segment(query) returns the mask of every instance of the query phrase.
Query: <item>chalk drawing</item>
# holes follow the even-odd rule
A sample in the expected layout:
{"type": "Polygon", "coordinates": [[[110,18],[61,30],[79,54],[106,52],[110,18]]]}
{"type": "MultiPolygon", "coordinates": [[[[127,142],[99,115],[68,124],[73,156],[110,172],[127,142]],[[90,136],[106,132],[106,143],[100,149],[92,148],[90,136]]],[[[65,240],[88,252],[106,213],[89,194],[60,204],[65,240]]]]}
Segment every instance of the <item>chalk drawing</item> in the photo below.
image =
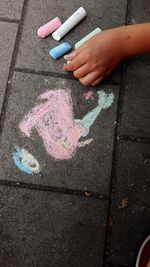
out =
{"type": "Polygon", "coordinates": [[[15,162],[15,163],[20,170],[24,172],[29,174],[38,173],[40,172],[40,167],[38,161],[29,153],[24,149],[20,148],[21,147],[16,147],[14,152],[13,153],[13,158],[15,162]]]}
{"type": "Polygon", "coordinates": [[[84,93],[83,97],[84,96],[86,100],[93,99],[94,99],[93,92],[91,91],[89,91],[85,93],[84,93]]]}
{"type": "Polygon", "coordinates": [[[86,135],[85,134],[82,136],[85,136],[89,133],[89,130],[92,125],[95,121],[102,109],[106,109],[112,105],[114,99],[114,95],[113,93],[107,94],[103,91],[98,91],[99,98],[98,101],[98,106],[91,111],[92,112],[86,113],[88,114],[84,116],[83,119],[79,120],[77,120],[79,126],[80,123],[82,126],[86,131],[86,135]]]}
{"type": "Polygon", "coordinates": [[[107,94],[103,91],[98,91],[98,103],[97,107],[90,112],[85,115],[82,119],[75,120],[73,114],[73,105],[71,95],[71,91],[68,89],[59,89],[55,90],[49,90],[37,98],[47,100],[47,101],[38,105],[31,110],[23,119],[19,125],[21,132],[28,137],[30,137],[34,128],[41,137],[43,141],[44,146],[48,154],[54,158],[58,160],[64,160],[72,158],[76,151],[77,147],[82,147],[91,143],[93,139],[88,139],[80,142],[79,139],[88,135],[90,128],[95,121],[102,109],[106,109],[113,103],[114,95],[111,93],[107,94]]]}

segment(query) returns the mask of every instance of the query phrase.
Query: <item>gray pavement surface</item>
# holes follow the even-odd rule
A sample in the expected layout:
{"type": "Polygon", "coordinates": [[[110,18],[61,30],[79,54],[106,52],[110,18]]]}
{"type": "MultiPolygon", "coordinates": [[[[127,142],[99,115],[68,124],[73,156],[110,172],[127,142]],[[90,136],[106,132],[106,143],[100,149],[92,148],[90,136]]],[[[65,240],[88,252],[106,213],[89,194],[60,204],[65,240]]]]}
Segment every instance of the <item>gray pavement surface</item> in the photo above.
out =
{"type": "Polygon", "coordinates": [[[150,154],[150,144],[133,143],[129,141],[125,142],[121,142],[119,146],[119,158],[117,174],[116,192],[114,201],[113,205],[114,209],[112,213],[113,221],[112,233],[111,240],[111,252],[110,261],[116,264],[122,263],[127,264],[132,262],[133,267],[139,247],[143,241],[149,234],[149,232],[150,196],[149,178],[150,174],[150,162],[149,158],[150,154]],[[128,208],[121,208],[122,204],[122,199],[126,199],[124,198],[128,198],[128,208]]]}
{"type": "Polygon", "coordinates": [[[30,190],[23,190],[19,188],[13,188],[0,186],[1,201],[0,208],[2,215],[0,223],[1,241],[1,249],[0,266],[14,267],[15,266],[76,266],[86,266],[88,261],[90,266],[97,266],[102,264],[103,256],[105,233],[105,225],[107,214],[107,201],[102,201],[98,199],[83,199],[82,197],[76,196],[30,190]]]}
{"type": "Polygon", "coordinates": [[[137,0],[133,0],[129,2],[131,3],[131,8],[130,10],[131,14],[131,18],[130,22],[134,24],[134,23],[149,22],[150,9],[149,0],[143,0],[145,1],[137,0]]]}
{"type": "Polygon", "coordinates": [[[23,6],[24,0],[18,0],[20,1],[14,0],[10,0],[12,1],[6,0],[1,0],[0,3],[0,16],[1,20],[10,20],[8,19],[13,20],[20,20],[21,16],[21,14],[23,6]]]}
{"type": "Polygon", "coordinates": [[[2,146],[0,167],[0,179],[6,179],[16,181],[23,181],[42,184],[52,186],[58,186],[67,188],[91,191],[109,195],[109,188],[111,172],[112,155],[116,115],[118,86],[107,85],[100,88],[106,92],[114,92],[115,100],[111,109],[107,109],[102,111],[95,123],[90,130],[89,138],[95,137],[92,144],[83,148],[78,149],[76,155],[71,160],[63,162],[56,161],[47,154],[43,146],[41,138],[36,131],[34,131],[31,138],[23,137],[18,126],[27,110],[30,110],[38,101],[37,97],[45,91],[45,88],[60,88],[61,86],[70,88],[74,104],[74,117],[78,119],[82,118],[86,113],[97,105],[97,95],[95,91],[95,100],[86,103],[82,93],[86,92],[85,87],[80,85],[78,81],[66,80],[60,78],[56,78],[20,73],[15,72],[12,81],[9,96],[9,103],[5,118],[5,124],[3,128],[2,139],[2,146]],[[30,153],[37,154],[38,155],[37,160],[41,163],[42,170],[36,177],[29,175],[25,175],[19,171],[12,160],[8,151],[12,151],[12,155],[14,148],[17,144],[26,149],[30,148],[30,153]],[[4,154],[6,159],[3,161],[4,154]]]}
{"type": "Polygon", "coordinates": [[[17,29],[18,28],[17,24],[5,22],[0,22],[0,60],[1,64],[0,69],[0,85],[1,83],[0,92],[0,112],[3,104],[3,100],[5,93],[8,78],[9,70],[9,69],[11,62],[14,46],[15,41],[16,37],[17,29]]]}
{"type": "Polygon", "coordinates": [[[150,92],[149,88],[150,70],[150,56],[146,55],[148,56],[139,57],[129,61],[129,66],[127,70],[127,80],[125,85],[125,89],[124,102],[122,114],[122,125],[121,132],[123,135],[140,136],[149,137],[150,135],[150,120],[149,116],[150,106],[150,92]]]}
{"type": "Polygon", "coordinates": [[[89,32],[98,26],[104,30],[115,26],[145,22],[149,21],[150,5],[149,0],[141,1],[127,0],[103,1],[60,1],[30,0],[14,1],[0,0],[0,110],[1,114],[0,129],[1,136],[0,141],[0,267],[62,267],[125,267],[134,266],[138,250],[145,237],[150,234],[150,107],[150,55],[144,55],[128,60],[113,73],[105,82],[94,89],[90,87],[83,86],[69,74],[64,73],[63,69],[64,59],[53,61],[48,54],[50,49],[57,44],[50,36],[44,40],[39,39],[36,34],[39,26],[56,16],[60,16],[63,21],[81,5],[87,10],[88,17],[61,41],[69,41],[74,44],[89,32]],[[115,96],[114,102],[110,108],[102,111],[90,129],[88,138],[93,138],[93,142],[89,145],[78,149],[72,159],[65,161],[57,161],[47,154],[38,133],[34,130],[30,138],[23,136],[18,127],[20,120],[34,107],[41,102],[36,98],[48,89],[70,88],[73,102],[74,118],[79,119],[97,106],[98,97],[97,90],[102,90],[108,93],[113,92],[115,96]],[[12,158],[12,154],[16,145],[24,148],[33,155],[35,155],[41,167],[40,173],[31,175],[20,171],[16,166],[12,158]],[[83,94],[93,89],[94,100],[85,101],[83,94]]]}

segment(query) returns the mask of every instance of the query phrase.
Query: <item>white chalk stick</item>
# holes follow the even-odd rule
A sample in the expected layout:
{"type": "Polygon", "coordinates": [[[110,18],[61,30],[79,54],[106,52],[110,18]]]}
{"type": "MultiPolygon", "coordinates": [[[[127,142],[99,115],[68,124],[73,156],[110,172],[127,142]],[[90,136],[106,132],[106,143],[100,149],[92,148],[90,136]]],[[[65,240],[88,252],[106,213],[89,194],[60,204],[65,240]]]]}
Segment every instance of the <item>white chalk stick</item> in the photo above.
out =
{"type": "Polygon", "coordinates": [[[80,7],[76,12],[61,25],[52,35],[54,39],[58,41],[64,36],[73,28],[86,16],[86,12],[84,8],[82,7],[80,7]]]}

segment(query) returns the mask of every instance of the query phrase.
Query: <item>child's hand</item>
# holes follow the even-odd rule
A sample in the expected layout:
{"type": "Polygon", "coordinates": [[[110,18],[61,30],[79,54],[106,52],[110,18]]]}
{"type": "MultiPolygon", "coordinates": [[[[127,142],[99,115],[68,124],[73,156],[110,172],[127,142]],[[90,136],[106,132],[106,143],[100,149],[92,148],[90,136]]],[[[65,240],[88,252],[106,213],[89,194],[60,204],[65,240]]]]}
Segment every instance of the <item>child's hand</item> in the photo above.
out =
{"type": "Polygon", "coordinates": [[[71,62],[65,65],[64,68],[65,71],[73,71],[74,76],[79,79],[80,82],[84,85],[91,85],[95,86],[99,83],[114,70],[119,63],[124,59],[125,55],[122,43],[122,39],[120,37],[120,31],[117,29],[111,29],[113,30],[108,30],[98,34],[89,40],[84,44],[72,53],[64,57],[65,59],[71,61],[71,62]]]}

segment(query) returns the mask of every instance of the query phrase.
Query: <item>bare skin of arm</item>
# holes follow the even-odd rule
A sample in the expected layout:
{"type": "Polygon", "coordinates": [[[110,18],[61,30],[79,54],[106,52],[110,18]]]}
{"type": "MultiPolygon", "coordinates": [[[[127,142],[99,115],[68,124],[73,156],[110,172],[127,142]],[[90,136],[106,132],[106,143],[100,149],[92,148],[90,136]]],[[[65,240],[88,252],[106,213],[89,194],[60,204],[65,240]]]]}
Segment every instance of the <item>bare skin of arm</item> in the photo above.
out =
{"type": "Polygon", "coordinates": [[[129,57],[145,53],[150,51],[150,23],[145,23],[134,25],[124,26],[108,30],[98,34],[89,40],[76,50],[71,53],[71,54],[64,57],[67,60],[72,61],[69,63],[64,65],[64,71],[72,71],[75,77],[84,85],[91,85],[95,86],[108,76],[123,60],[129,57]]]}
{"type": "Polygon", "coordinates": [[[150,267],[150,259],[149,262],[147,266],[148,267],[150,267]]]}

